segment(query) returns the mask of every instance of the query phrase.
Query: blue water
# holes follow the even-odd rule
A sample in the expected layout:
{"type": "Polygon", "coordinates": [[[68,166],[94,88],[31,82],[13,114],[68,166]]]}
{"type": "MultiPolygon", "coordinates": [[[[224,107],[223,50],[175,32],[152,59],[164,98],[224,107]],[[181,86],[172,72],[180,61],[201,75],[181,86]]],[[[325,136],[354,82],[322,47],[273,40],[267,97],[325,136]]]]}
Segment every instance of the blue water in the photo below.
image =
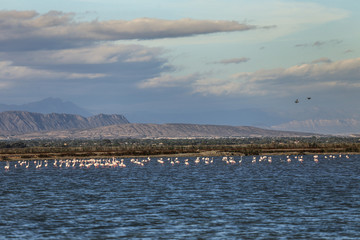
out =
{"type": "Polygon", "coordinates": [[[312,156],[304,156],[302,162],[295,156],[281,156],[273,156],[271,164],[266,157],[260,161],[258,157],[234,157],[235,163],[226,162],[221,156],[202,160],[196,165],[195,158],[179,158],[177,164],[175,158],[164,158],[164,164],[157,162],[158,158],[144,159],[124,159],[125,166],[106,166],[113,159],[97,161],[102,164],[97,167],[93,164],[80,168],[80,162],[71,163],[54,166],[52,159],[45,168],[45,161],[26,161],[21,167],[19,162],[9,162],[9,170],[5,170],[6,162],[0,162],[0,239],[192,239],[360,239],[360,155],[340,156],[321,155],[316,159],[312,156]]]}

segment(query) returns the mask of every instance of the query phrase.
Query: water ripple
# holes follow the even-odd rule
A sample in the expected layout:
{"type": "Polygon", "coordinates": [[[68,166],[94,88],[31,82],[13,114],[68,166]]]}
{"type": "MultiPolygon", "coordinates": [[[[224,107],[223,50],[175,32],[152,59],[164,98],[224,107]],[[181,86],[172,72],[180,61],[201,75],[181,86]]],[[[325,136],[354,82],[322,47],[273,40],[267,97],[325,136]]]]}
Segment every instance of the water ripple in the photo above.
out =
{"type": "Polygon", "coordinates": [[[360,155],[351,155],[350,157],[310,156],[272,156],[271,162],[266,158],[255,157],[213,158],[163,158],[163,165],[155,159],[124,159],[123,163],[127,166],[112,165],[116,160],[120,165],[121,159],[102,160],[96,168],[96,160],[91,160],[93,164],[88,167],[80,167],[80,160],[71,165],[54,166],[54,160],[47,161],[49,167],[36,167],[46,161],[2,162],[0,164],[0,230],[3,238],[30,239],[180,239],[356,239],[360,234],[360,155]],[[8,163],[10,170],[4,170],[8,163]]]}

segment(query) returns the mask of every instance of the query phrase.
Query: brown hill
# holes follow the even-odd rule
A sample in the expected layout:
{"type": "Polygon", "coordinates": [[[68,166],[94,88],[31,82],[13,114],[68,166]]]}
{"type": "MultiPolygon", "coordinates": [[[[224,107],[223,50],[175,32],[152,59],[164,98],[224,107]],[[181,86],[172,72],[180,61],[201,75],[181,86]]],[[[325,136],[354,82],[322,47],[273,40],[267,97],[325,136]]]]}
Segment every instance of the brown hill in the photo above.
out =
{"type": "Polygon", "coordinates": [[[235,127],[237,126],[209,125],[187,124],[129,124],[123,124],[100,127],[91,129],[69,130],[36,133],[32,133],[16,136],[17,138],[26,139],[36,139],[40,138],[47,139],[111,139],[128,137],[135,138],[204,138],[237,137],[306,137],[316,135],[310,133],[290,132],[284,131],[270,130],[253,127],[243,126],[235,127]]]}
{"type": "Polygon", "coordinates": [[[76,129],[80,129],[93,128],[110,125],[119,124],[129,123],[125,117],[121,115],[108,115],[102,114],[86,118],[79,115],[67,114],[61,114],[57,113],[45,114],[28,112],[20,111],[10,111],[6,112],[0,112],[0,136],[15,135],[24,134],[34,132],[39,132],[59,130],[76,129]]]}

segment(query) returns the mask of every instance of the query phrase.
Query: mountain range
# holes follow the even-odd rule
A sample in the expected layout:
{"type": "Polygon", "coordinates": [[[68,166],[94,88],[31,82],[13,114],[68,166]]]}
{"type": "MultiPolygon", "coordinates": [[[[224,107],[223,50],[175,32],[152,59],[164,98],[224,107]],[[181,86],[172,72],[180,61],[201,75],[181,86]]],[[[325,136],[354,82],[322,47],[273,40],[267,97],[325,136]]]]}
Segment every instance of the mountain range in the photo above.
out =
{"type": "Polygon", "coordinates": [[[119,124],[129,123],[127,119],[122,115],[109,115],[101,114],[93,116],[86,118],[79,115],[68,114],[60,113],[62,114],[56,113],[46,114],[26,112],[22,111],[9,111],[0,113],[0,135],[5,136],[14,135],[18,135],[35,132],[39,133],[49,131],[63,130],[70,129],[81,129],[94,128],[104,126],[119,124]]]}
{"type": "Polygon", "coordinates": [[[312,136],[315,134],[309,133],[305,133],[284,131],[270,130],[246,126],[237,127],[233,126],[211,125],[189,124],[145,124],[129,123],[127,119],[122,115],[109,115],[101,114],[86,118],[79,115],[51,113],[52,114],[46,114],[18,111],[0,112],[0,139],[99,139],[108,138],[108,139],[128,137],[137,138],[178,138],[201,137],[266,137],[283,137],[306,136],[312,136]]]}
{"type": "Polygon", "coordinates": [[[238,137],[307,137],[314,136],[317,134],[296,132],[269,130],[253,127],[246,126],[240,127],[217,125],[184,124],[145,124],[130,123],[126,124],[120,124],[94,128],[88,129],[79,129],[39,132],[34,132],[15,136],[16,139],[105,139],[128,138],[215,138],[238,137]]]}
{"type": "MultiPolygon", "coordinates": [[[[94,116],[91,112],[69,101],[64,101],[58,98],[47,98],[40,101],[19,105],[0,104],[0,110],[1,114],[0,123],[0,135],[4,136],[24,134],[38,132],[76,129],[87,129],[119,124],[130,123],[125,116],[117,114],[110,115],[102,114],[94,116]]],[[[360,114],[356,115],[356,111],[351,115],[343,113],[340,108],[337,112],[332,111],[330,115],[323,109],[315,109],[304,109],[304,112],[297,112],[298,115],[292,118],[284,114],[279,114],[273,113],[259,109],[244,109],[233,111],[225,110],[219,114],[212,114],[209,112],[199,112],[188,114],[189,120],[190,126],[201,125],[215,126],[224,124],[218,117],[224,118],[239,122],[241,126],[251,126],[271,130],[301,132],[309,132],[319,134],[351,135],[360,133],[360,114]],[[211,125],[209,125],[209,119],[211,119],[211,125]],[[312,115],[311,119],[307,118],[312,115]]],[[[150,111],[135,115],[129,115],[132,120],[137,123],[157,123],[161,117],[161,122],[173,122],[168,119],[180,119],[182,116],[160,113],[152,113],[150,111]]],[[[165,124],[157,124],[165,128],[169,126],[165,124]]],[[[157,137],[160,134],[154,133],[157,137]]],[[[239,126],[235,124],[233,126],[239,126]]]]}

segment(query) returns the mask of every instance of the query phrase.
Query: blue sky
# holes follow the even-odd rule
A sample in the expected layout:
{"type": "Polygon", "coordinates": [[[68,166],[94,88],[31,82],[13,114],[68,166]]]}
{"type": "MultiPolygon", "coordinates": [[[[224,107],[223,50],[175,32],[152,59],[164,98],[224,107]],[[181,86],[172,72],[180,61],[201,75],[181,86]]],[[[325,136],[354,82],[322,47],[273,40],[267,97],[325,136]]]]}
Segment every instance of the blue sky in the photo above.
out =
{"type": "Polygon", "coordinates": [[[95,113],[122,113],[133,122],[152,122],[156,123],[173,122],[269,126],[288,121],[314,119],[359,118],[360,82],[360,33],[358,29],[360,5],[357,1],[304,1],[256,0],[248,1],[230,0],[224,1],[206,0],[159,0],[150,2],[143,0],[122,1],[108,0],[24,1],[26,0],[1,1],[0,28],[0,103],[19,104],[40,100],[47,97],[56,97],[73,102],[95,113]],[[299,99],[300,103],[294,104],[295,99],[299,99]]]}

